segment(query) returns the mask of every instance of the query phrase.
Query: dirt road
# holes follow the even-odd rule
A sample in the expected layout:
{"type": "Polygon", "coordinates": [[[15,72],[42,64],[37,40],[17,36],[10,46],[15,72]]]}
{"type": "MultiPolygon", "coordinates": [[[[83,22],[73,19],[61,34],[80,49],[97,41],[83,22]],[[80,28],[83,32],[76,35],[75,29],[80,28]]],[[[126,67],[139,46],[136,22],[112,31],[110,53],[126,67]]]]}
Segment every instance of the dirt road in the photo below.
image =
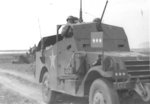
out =
{"type": "Polygon", "coordinates": [[[0,83],[6,88],[13,91],[18,93],[22,96],[26,97],[27,99],[31,99],[36,101],[39,104],[44,104],[43,100],[42,102],[42,97],[40,87],[39,85],[35,83],[34,79],[32,77],[25,74],[23,74],[19,73],[6,70],[0,69],[0,83]]]}
{"type": "MultiPolygon", "coordinates": [[[[15,71],[0,69],[0,100],[0,104],[44,104],[43,100],[42,99],[42,95],[40,85],[36,83],[34,77],[25,73],[20,73],[15,71]],[[18,98],[17,102],[16,99],[16,98],[18,98]],[[14,100],[12,100],[9,99],[13,99],[14,100]],[[13,96],[10,96],[11,95],[13,96]]],[[[64,96],[55,104],[88,104],[87,99],[76,98],[68,96],[64,96]]],[[[144,103],[140,100],[136,98],[132,99],[130,98],[128,98],[121,101],[122,103],[120,104],[147,104],[149,103],[144,103]]]]}
{"type": "MultiPolygon", "coordinates": [[[[9,90],[11,90],[11,93],[13,93],[17,92],[18,94],[18,96],[23,96],[27,99],[32,100],[25,103],[21,103],[23,104],[45,104],[42,99],[42,95],[40,85],[36,83],[36,82],[33,76],[32,76],[14,71],[8,70],[0,69],[0,84],[4,86],[2,87],[9,90]],[[35,103],[32,102],[34,101],[35,103]]],[[[87,104],[87,100],[79,98],[69,97],[71,96],[65,96],[64,98],[64,95],[61,99],[60,98],[56,104],[87,104]]],[[[12,103],[5,103],[8,104],[20,104],[20,103],[16,103],[10,102],[12,103]]],[[[2,99],[0,97],[0,104],[2,99]]],[[[1,87],[0,89],[2,89],[1,87]]]]}

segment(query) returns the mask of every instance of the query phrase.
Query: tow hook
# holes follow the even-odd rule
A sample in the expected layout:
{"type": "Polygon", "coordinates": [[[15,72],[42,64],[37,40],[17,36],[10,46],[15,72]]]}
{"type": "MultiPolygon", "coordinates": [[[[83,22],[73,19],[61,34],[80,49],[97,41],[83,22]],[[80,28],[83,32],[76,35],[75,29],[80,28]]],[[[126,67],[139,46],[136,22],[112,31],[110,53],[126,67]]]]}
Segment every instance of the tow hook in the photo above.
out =
{"type": "Polygon", "coordinates": [[[147,102],[150,101],[150,85],[146,84],[142,84],[140,80],[138,78],[136,85],[135,83],[135,88],[134,88],[136,92],[140,95],[143,100],[143,101],[147,102]]]}

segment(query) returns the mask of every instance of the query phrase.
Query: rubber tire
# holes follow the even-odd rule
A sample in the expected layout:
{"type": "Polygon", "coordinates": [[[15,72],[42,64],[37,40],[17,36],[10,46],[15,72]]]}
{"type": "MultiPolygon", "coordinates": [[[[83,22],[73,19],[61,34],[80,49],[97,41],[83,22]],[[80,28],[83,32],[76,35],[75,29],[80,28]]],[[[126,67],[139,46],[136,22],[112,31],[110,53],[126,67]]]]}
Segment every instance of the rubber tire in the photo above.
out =
{"type": "MultiPolygon", "coordinates": [[[[48,91],[48,95],[46,96],[45,97],[44,86],[44,81],[46,80],[50,81],[49,80],[48,72],[45,72],[42,79],[42,93],[43,101],[47,104],[54,104],[56,100],[56,92],[52,91],[49,87],[48,91]]],[[[48,81],[48,83],[49,83],[49,82],[48,81]]]]}
{"type": "Polygon", "coordinates": [[[142,100],[145,102],[150,102],[150,87],[147,85],[144,86],[147,93],[147,96],[146,97],[142,97],[142,100]]]}
{"type": "Polygon", "coordinates": [[[93,98],[96,93],[97,92],[101,92],[102,93],[104,98],[106,102],[106,104],[120,104],[119,98],[117,93],[113,88],[112,83],[109,82],[109,81],[102,79],[96,79],[92,84],[90,88],[89,97],[89,104],[93,104],[93,98]]]}

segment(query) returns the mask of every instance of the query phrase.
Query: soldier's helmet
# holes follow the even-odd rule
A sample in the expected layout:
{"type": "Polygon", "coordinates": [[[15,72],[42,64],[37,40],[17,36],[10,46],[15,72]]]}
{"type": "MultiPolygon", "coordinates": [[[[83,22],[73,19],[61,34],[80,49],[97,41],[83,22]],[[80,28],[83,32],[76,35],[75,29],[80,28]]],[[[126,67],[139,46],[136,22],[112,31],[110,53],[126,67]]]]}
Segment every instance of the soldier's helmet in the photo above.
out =
{"type": "Polygon", "coordinates": [[[74,17],[72,16],[68,16],[68,19],[67,17],[66,21],[71,20],[73,20],[74,17]]]}
{"type": "Polygon", "coordinates": [[[98,31],[102,31],[101,23],[101,19],[100,18],[96,18],[92,21],[96,23],[96,26],[98,31]]]}
{"type": "Polygon", "coordinates": [[[71,22],[72,20],[74,24],[75,23],[80,20],[76,17],[72,16],[67,16],[69,17],[66,19],[67,23],[70,19],[71,22]]]}
{"type": "Polygon", "coordinates": [[[101,19],[99,18],[95,18],[93,21],[93,22],[100,23],[101,21],[101,19]]]}

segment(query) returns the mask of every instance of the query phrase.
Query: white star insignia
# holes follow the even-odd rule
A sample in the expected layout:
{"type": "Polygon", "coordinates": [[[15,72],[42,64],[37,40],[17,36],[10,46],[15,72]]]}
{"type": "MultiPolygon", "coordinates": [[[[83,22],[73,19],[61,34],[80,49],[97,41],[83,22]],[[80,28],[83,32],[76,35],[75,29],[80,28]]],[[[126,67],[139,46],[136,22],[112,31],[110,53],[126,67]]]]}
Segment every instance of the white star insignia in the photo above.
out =
{"type": "Polygon", "coordinates": [[[51,53],[50,59],[51,63],[50,68],[54,68],[55,70],[55,62],[56,54],[55,56],[52,49],[52,55],[51,53]]]}

